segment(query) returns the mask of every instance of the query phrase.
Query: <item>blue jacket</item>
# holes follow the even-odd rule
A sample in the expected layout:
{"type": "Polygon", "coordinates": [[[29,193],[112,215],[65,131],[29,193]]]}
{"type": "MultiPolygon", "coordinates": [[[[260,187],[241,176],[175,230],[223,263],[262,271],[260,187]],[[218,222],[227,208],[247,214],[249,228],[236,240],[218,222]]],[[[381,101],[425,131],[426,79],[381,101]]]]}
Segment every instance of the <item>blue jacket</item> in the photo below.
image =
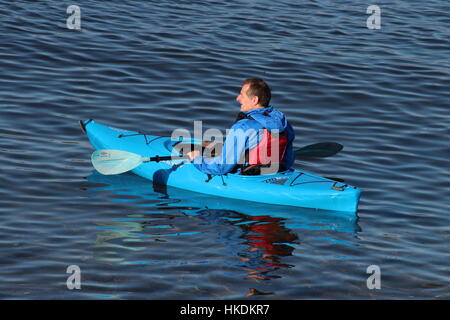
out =
{"type": "Polygon", "coordinates": [[[205,173],[215,175],[220,175],[225,174],[234,170],[244,155],[246,150],[250,150],[257,146],[262,138],[262,129],[273,130],[279,130],[279,132],[286,132],[288,136],[288,142],[286,148],[283,165],[286,169],[290,168],[294,162],[295,158],[292,146],[295,135],[294,131],[283,113],[271,107],[268,107],[244,112],[245,115],[251,116],[253,120],[245,118],[236,122],[227,133],[225,141],[222,148],[222,154],[216,157],[209,158],[200,156],[193,159],[194,166],[199,170],[205,173]]]}

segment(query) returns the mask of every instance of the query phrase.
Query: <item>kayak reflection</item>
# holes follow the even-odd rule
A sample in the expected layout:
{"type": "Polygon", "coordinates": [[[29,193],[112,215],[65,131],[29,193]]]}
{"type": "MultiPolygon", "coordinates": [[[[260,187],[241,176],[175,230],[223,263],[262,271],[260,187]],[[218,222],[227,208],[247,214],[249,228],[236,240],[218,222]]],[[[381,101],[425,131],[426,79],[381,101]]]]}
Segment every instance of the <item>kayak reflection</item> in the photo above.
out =
{"type": "MultiPolygon", "coordinates": [[[[133,196],[140,199],[148,199],[154,195],[153,200],[164,199],[168,200],[163,205],[169,208],[181,207],[187,209],[183,212],[188,215],[198,215],[198,211],[207,209],[226,210],[238,212],[252,216],[260,216],[268,215],[272,217],[278,217],[286,219],[286,223],[287,227],[293,229],[324,230],[331,230],[341,232],[354,233],[360,230],[357,224],[358,219],[357,215],[347,216],[338,211],[324,210],[284,206],[232,199],[198,193],[165,185],[154,183],[132,173],[127,173],[119,175],[102,175],[94,170],[91,175],[86,179],[90,182],[103,184],[101,188],[89,188],[92,190],[98,189],[105,190],[112,190],[116,195],[133,196]]],[[[136,204],[142,206],[155,206],[155,204],[145,204],[136,204]]]]}
{"type": "Polygon", "coordinates": [[[291,256],[295,246],[298,244],[298,236],[291,230],[285,227],[285,219],[276,217],[267,216],[250,216],[237,212],[226,210],[221,210],[207,209],[199,211],[199,218],[213,225],[230,225],[234,227],[234,230],[223,228],[217,228],[218,232],[218,241],[222,243],[226,243],[230,255],[238,258],[240,262],[240,266],[244,268],[248,274],[246,278],[267,279],[277,278],[277,276],[267,274],[281,267],[293,267],[291,265],[280,262],[280,258],[286,256],[291,256]]]}
{"type": "MultiPolygon", "coordinates": [[[[187,216],[194,217],[201,223],[214,226],[214,233],[217,237],[217,243],[221,243],[235,265],[245,269],[248,278],[265,279],[277,278],[272,272],[278,269],[292,266],[281,262],[281,258],[290,256],[299,244],[298,237],[294,230],[302,229],[313,230],[331,230],[340,232],[353,233],[357,231],[356,219],[345,218],[328,211],[271,205],[211,196],[153,183],[132,173],[117,175],[101,175],[95,171],[86,179],[93,185],[87,189],[94,191],[108,191],[114,194],[111,200],[117,202],[132,202],[134,206],[149,208],[152,218],[164,211],[166,216],[180,211],[187,216]]],[[[98,227],[103,232],[97,237],[96,246],[125,249],[115,241],[109,241],[120,238],[128,238],[134,233],[142,233],[146,227],[152,228],[149,222],[141,220],[138,222],[123,216],[123,221],[112,221],[97,223],[98,227]]],[[[120,262],[123,258],[117,257],[109,257],[110,261],[120,262]]],[[[163,236],[155,241],[165,241],[163,236]]]]}

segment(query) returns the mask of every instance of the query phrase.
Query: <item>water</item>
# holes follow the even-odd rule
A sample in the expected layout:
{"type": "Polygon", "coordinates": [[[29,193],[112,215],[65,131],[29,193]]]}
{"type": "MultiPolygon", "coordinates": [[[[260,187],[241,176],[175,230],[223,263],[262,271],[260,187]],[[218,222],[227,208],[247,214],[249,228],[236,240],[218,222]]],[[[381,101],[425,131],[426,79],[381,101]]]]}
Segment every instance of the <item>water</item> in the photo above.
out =
{"type": "Polygon", "coordinates": [[[81,31],[66,28],[67,4],[56,1],[1,1],[0,78],[0,299],[295,299],[318,298],[355,299],[450,298],[449,281],[449,117],[449,5],[447,1],[378,1],[381,11],[381,30],[371,30],[366,27],[368,3],[337,4],[328,0],[299,2],[283,1],[151,1],[107,1],[103,2],[76,1],[81,10],[81,31]],[[89,160],[92,149],[75,120],[90,118],[117,127],[168,136],[175,128],[193,129],[193,120],[203,120],[203,128],[228,129],[239,109],[235,99],[243,79],[262,76],[273,89],[272,104],[287,114],[296,132],[295,148],[319,141],[338,141],[345,149],[333,158],[295,163],[295,167],[326,176],[340,177],[363,191],[356,221],[345,221],[306,210],[238,203],[159,186],[129,174],[106,179],[94,172],[89,160]],[[78,265],[81,270],[81,290],[67,290],[67,266],[78,265]],[[369,265],[379,265],[381,272],[381,290],[368,290],[366,283],[369,265]]]}

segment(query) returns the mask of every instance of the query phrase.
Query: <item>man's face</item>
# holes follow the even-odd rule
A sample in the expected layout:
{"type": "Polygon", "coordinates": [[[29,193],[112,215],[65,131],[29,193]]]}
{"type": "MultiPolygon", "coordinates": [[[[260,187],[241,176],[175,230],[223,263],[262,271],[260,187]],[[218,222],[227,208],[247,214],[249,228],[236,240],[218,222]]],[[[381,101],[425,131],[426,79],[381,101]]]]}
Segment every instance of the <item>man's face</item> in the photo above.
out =
{"type": "Polygon", "coordinates": [[[258,99],[257,97],[250,97],[247,95],[247,91],[250,85],[251,84],[245,84],[244,87],[243,85],[239,94],[236,98],[236,102],[237,101],[241,104],[240,111],[242,112],[251,110],[251,109],[257,105],[258,99]]]}

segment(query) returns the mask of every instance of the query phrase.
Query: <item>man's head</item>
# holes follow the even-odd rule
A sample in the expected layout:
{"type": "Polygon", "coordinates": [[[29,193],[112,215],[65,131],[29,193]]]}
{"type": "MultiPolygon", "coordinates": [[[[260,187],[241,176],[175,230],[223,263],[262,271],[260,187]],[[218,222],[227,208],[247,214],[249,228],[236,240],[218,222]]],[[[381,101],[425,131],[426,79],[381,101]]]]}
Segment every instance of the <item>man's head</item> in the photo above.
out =
{"type": "Polygon", "coordinates": [[[252,78],[244,81],[240,92],[236,99],[241,105],[240,112],[249,111],[255,109],[268,107],[271,97],[271,92],[270,88],[263,80],[256,78],[252,78]]]}

